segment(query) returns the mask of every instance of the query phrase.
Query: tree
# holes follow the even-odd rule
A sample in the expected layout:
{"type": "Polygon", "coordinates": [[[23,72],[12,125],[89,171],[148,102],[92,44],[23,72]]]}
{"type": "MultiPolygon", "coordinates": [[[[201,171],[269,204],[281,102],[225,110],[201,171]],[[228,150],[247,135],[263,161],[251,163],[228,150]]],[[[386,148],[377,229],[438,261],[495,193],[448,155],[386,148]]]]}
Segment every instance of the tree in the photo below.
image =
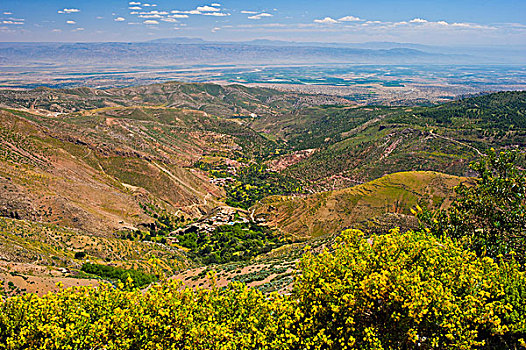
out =
{"type": "Polygon", "coordinates": [[[84,259],[82,258],[86,257],[86,253],[81,251],[77,252],[75,252],[75,256],[74,254],[75,259],[84,259]]]}
{"type": "Polygon", "coordinates": [[[525,262],[526,244],[526,179],[525,172],[517,167],[516,163],[519,155],[516,151],[497,152],[492,149],[479,161],[471,164],[471,168],[479,174],[472,184],[462,184],[455,189],[457,196],[451,206],[446,210],[430,211],[426,209],[419,211],[418,216],[421,223],[435,234],[439,236],[444,234],[457,239],[479,254],[496,258],[500,257],[509,258],[513,255],[523,266],[525,262]]]}

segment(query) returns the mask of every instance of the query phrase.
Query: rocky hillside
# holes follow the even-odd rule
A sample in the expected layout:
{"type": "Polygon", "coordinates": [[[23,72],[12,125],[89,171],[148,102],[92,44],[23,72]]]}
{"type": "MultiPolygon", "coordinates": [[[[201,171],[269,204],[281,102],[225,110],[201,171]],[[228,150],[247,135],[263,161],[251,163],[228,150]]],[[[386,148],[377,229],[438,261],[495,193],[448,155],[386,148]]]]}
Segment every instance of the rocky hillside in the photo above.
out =
{"type": "Polygon", "coordinates": [[[117,117],[81,116],[59,117],[48,117],[0,110],[1,132],[0,182],[4,185],[0,188],[0,212],[3,216],[57,224],[96,233],[106,233],[125,228],[136,228],[140,224],[153,221],[141,208],[141,204],[150,203],[163,208],[167,206],[194,216],[213,206],[214,200],[222,195],[221,189],[211,184],[203,174],[184,167],[203,151],[198,145],[207,145],[205,132],[197,132],[191,140],[200,138],[199,142],[189,147],[184,147],[184,138],[171,135],[179,144],[165,142],[161,145],[155,137],[149,137],[148,133],[156,128],[155,123],[137,123],[117,117]],[[177,146],[184,148],[184,152],[177,152],[177,146]],[[171,158],[169,152],[175,153],[171,158]]]}

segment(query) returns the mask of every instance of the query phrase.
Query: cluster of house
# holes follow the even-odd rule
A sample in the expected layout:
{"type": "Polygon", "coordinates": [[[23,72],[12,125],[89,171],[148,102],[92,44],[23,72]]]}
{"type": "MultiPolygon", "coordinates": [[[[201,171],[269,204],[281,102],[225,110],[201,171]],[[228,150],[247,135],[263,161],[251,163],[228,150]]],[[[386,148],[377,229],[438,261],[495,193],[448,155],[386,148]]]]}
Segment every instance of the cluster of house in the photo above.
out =
{"type": "Polygon", "coordinates": [[[210,214],[195,222],[171,232],[170,236],[166,240],[171,243],[178,243],[177,236],[192,232],[195,232],[199,234],[207,234],[213,232],[217,226],[232,225],[239,223],[248,223],[249,219],[238,209],[224,206],[215,208],[210,214]]]}

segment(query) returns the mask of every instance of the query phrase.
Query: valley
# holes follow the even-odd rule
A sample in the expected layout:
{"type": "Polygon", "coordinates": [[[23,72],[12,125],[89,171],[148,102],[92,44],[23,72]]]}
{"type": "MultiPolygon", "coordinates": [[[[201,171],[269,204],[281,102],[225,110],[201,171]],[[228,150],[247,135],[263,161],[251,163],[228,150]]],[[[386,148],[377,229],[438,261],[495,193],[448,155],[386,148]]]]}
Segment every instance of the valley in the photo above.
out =
{"type": "MultiPolygon", "coordinates": [[[[129,87],[176,81],[186,82],[213,83],[222,85],[237,84],[254,87],[264,87],[285,91],[294,91],[305,94],[338,96],[359,105],[376,104],[395,106],[419,105],[440,102],[446,102],[462,96],[484,92],[493,92],[507,90],[523,90],[526,85],[526,70],[518,63],[502,64],[503,60],[474,65],[457,64],[449,65],[439,61],[425,62],[402,60],[398,63],[395,59],[388,62],[374,64],[369,57],[359,61],[319,61],[301,64],[282,61],[260,63],[253,57],[248,61],[238,62],[239,58],[232,55],[227,63],[210,62],[192,65],[178,62],[168,64],[164,61],[157,64],[150,63],[142,65],[110,62],[104,65],[77,61],[69,65],[66,58],[49,62],[32,62],[24,65],[25,56],[8,63],[0,63],[3,73],[0,79],[0,89],[30,89],[43,86],[57,88],[91,87],[105,90],[117,87],[129,87]]],[[[6,48],[7,57],[13,54],[6,48]]],[[[0,44],[0,56],[3,51],[0,44]]],[[[40,59],[46,61],[48,57],[40,59]]]]}
{"type": "Polygon", "coordinates": [[[306,246],[320,250],[331,245],[343,229],[354,228],[377,234],[399,226],[403,231],[419,227],[412,209],[422,203],[437,209],[447,209],[455,195],[453,188],[461,183],[469,184],[474,174],[469,165],[489,149],[520,151],[520,165],[525,168],[526,126],[526,93],[519,91],[484,94],[427,106],[362,105],[339,95],[279,90],[253,86],[171,82],[159,84],[101,90],[86,87],[66,89],[0,90],[0,272],[6,295],[53,290],[55,281],[74,286],[115,280],[127,270],[147,280],[161,274],[193,286],[209,285],[208,272],[217,271],[220,285],[241,280],[266,292],[290,290],[295,265],[306,246]],[[26,281],[38,281],[38,289],[26,281]]]}

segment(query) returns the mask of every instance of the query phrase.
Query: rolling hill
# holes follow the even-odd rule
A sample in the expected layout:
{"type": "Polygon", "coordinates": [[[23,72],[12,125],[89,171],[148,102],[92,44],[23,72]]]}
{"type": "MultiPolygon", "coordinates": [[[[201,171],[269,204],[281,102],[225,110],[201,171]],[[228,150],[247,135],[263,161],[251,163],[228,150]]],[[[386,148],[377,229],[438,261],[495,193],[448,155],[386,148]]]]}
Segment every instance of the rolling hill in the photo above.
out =
{"type": "Polygon", "coordinates": [[[15,218],[46,222],[76,228],[95,233],[106,233],[125,228],[136,228],[139,224],[151,221],[140,207],[140,203],[153,203],[183,210],[190,215],[198,214],[200,205],[207,207],[204,197],[209,196],[209,203],[222,194],[221,190],[210,184],[203,175],[183,168],[183,164],[199,150],[188,148],[185,153],[168,160],[166,153],[172,150],[166,141],[165,146],[157,146],[154,138],[147,138],[148,127],[135,129],[124,121],[119,123],[118,118],[74,117],[72,122],[23,113],[0,111],[2,140],[0,145],[2,152],[0,178],[3,184],[0,209],[4,215],[15,218]],[[135,134],[144,134],[137,141],[135,134]]]}
{"type": "Polygon", "coordinates": [[[526,145],[526,92],[502,92],[468,98],[436,106],[424,107],[401,107],[397,108],[374,106],[354,108],[346,106],[310,107],[291,113],[282,118],[270,116],[256,120],[250,125],[256,130],[278,134],[295,150],[312,149],[310,156],[295,162],[283,172],[288,175],[310,181],[317,190],[340,188],[372,180],[387,174],[399,171],[438,171],[461,176],[470,174],[468,165],[490,147],[523,149],[526,145]]]}
{"type": "Polygon", "coordinates": [[[334,96],[321,94],[308,94],[280,91],[266,88],[248,87],[240,85],[227,85],[169,82],[167,83],[125,88],[103,89],[83,88],[61,89],[53,89],[42,87],[31,90],[2,90],[0,97],[0,104],[12,108],[38,109],[51,113],[68,113],[106,107],[157,106],[193,109],[224,117],[237,116],[247,116],[252,113],[261,114],[274,114],[307,106],[327,104],[343,104],[348,103],[345,99],[334,96]]]}
{"type": "Polygon", "coordinates": [[[384,176],[371,182],[340,190],[323,192],[304,196],[270,196],[253,207],[253,215],[257,218],[264,218],[269,225],[303,240],[328,235],[349,228],[356,228],[381,232],[393,227],[416,228],[416,220],[411,214],[410,209],[415,207],[421,199],[431,207],[447,207],[453,195],[453,187],[468,179],[434,172],[401,172],[384,176]]]}

